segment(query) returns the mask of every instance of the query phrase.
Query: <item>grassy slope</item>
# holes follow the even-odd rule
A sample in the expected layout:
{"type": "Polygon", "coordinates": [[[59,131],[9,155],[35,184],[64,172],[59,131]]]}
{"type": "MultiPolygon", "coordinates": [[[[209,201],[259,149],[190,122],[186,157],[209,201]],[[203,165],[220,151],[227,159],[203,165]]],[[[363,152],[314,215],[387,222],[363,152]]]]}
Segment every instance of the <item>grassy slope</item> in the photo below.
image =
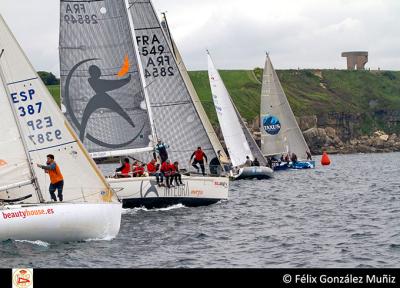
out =
{"type": "MultiPolygon", "coordinates": [[[[369,113],[382,109],[391,110],[400,110],[400,72],[382,72],[331,70],[322,70],[322,78],[316,75],[314,70],[278,70],[277,72],[292,108],[296,116],[319,114],[330,112],[369,113]],[[374,103],[373,108],[369,103],[374,103]]],[[[227,71],[221,70],[221,76],[229,92],[242,116],[249,120],[253,119],[258,115],[261,89],[261,84],[256,78],[252,71],[240,70],[231,70],[227,71]]],[[[189,73],[191,78],[205,109],[213,124],[217,124],[217,118],[213,104],[208,78],[206,71],[193,71],[189,73]]],[[[58,86],[50,86],[50,91],[59,103],[60,92],[58,86]]],[[[256,74],[261,78],[261,73],[256,74]]]]}
{"type": "Polygon", "coordinates": [[[48,89],[54,98],[58,105],[60,105],[60,86],[58,85],[51,85],[46,87],[48,88],[48,89]]]}

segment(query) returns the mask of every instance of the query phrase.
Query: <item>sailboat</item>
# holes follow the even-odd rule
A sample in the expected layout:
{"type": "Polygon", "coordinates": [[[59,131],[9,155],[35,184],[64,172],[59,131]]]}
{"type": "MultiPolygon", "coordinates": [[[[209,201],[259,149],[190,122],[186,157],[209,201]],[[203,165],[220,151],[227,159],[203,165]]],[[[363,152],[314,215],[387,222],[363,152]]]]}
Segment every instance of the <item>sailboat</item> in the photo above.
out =
{"type": "Polygon", "coordinates": [[[266,166],[266,162],[261,152],[243,121],[230,96],[215,66],[209,53],[207,51],[208,59],[208,71],[213,100],[217,115],[231,162],[233,166],[240,168],[238,172],[231,176],[236,180],[250,178],[267,179],[272,177],[273,173],[272,169],[266,166]],[[246,167],[242,167],[246,162],[246,157],[253,161],[256,157],[261,166],[246,167]]]}
{"type": "Polygon", "coordinates": [[[77,241],[91,239],[113,238],[118,234],[120,227],[122,205],[73,131],[27,58],[2,17],[0,15],[0,109],[2,117],[0,124],[0,213],[0,241],[11,239],[16,240],[67,241],[77,241]],[[45,162],[47,154],[54,155],[64,177],[65,185],[63,190],[64,202],[50,202],[49,185],[49,177],[36,164],[45,162]]]}
{"type": "Polygon", "coordinates": [[[267,53],[263,78],[260,110],[261,142],[261,149],[265,157],[279,157],[284,154],[289,155],[293,153],[298,157],[298,161],[294,162],[286,162],[274,165],[274,170],[280,170],[289,168],[298,169],[302,169],[315,168],[315,161],[308,160],[307,153],[310,153],[309,148],[299,127],[277,75],[268,54],[267,53]]]}
{"type": "MultiPolygon", "coordinates": [[[[132,155],[143,162],[149,161],[152,157],[152,150],[158,138],[169,145],[168,154],[172,162],[178,161],[181,168],[190,169],[189,158],[199,145],[210,160],[218,156],[201,121],[161,25],[150,1],[105,0],[101,1],[61,2],[60,54],[62,91],[64,109],[67,117],[73,124],[73,128],[79,135],[93,158],[132,155]],[[86,14],[90,18],[79,26],[79,19],[86,19],[86,14]]],[[[180,203],[186,206],[208,205],[228,198],[229,181],[228,177],[214,177],[190,175],[182,177],[184,185],[172,187],[158,187],[154,177],[106,178],[122,200],[124,209],[143,206],[149,208],[163,207],[180,203]]]]}

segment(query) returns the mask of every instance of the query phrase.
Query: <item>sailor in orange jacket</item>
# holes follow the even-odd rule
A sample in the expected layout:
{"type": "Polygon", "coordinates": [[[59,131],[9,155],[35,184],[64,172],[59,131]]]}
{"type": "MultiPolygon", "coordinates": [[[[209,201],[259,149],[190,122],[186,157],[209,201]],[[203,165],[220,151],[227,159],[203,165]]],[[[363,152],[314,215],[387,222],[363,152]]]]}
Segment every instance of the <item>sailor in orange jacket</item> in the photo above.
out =
{"type": "Polygon", "coordinates": [[[63,197],[62,192],[64,184],[63,176],[60,171],[59,167],[54,160],[54,155],[50,154],[48,155],[47,156],[47,160],[46,165],[43,165],[37,164],[38,167],[44,169],[47,174],[48,172],[50,179],[51,184],[50,182],[49,190],[51,197],[52,201],[57,201],[56,194],[55,196],[55,191],[58,190],[58,198],[60,202],[63,201],[63,197]]]}

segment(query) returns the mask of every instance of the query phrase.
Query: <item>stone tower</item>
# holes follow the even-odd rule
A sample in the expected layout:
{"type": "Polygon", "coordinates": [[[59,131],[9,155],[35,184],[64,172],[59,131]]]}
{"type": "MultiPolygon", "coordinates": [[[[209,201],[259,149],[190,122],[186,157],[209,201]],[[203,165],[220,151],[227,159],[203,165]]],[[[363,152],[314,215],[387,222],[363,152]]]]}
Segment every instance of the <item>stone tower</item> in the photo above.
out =
{"type": "Polygon", "coordinates": [[[347,69],[350,70],[355,70],[355,69],[359,70],[363,70],[365,69],[365,65],[368,61],[368,52],[366,51],[353,51],[351,52],[344,52],[342,53],[342,57],[346,57],[347,59],[347,69]]]}

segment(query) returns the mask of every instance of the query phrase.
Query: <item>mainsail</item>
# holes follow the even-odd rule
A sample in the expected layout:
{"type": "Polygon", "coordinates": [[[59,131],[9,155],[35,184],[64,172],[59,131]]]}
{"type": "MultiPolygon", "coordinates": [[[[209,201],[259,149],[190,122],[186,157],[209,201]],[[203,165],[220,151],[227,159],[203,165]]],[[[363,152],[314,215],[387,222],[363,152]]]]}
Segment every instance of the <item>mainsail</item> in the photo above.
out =
{"type": "Polygon", "coordinates": [[[220,162],[228,164],[229,160],[215,131],[214,130],[195,89],[188,73],[178,48],[171,34],[165,18],[165,20],[161,22],[162,27],[173,50],[176,62],[187,87],[190,95],[197,111],[204,127],[210,140],[215,152],[219,154],[219,158],[220,162]]]}
{"type": "Polygon", "coordinates": [[[292,111],[275,70],[274,69],[268,54],[267,53],[264,71],[261,98],[261,113],[260,117],[261,135],[261,150],[265,156],[274,155],[279,155],[285,153],[295,153],[299,159],[307,159],[306,153],[309,149],[292,111]]]}
{"type": "Polygon", "coordinates": [[[228,152],[233,166],[240,166],[246,162],[246,156],[249,156],[251,160],[255,160],[240,123],[240,117],[238,114],[226,88],[216,68],[215,67],[210,55],[208,53],[208,71],[212,95],[218,118],[228,152]]]}
{"type": "Polygon", "coordinates": [[[154,144],[152,135],[151,116],[148,110],[138,67],[138,63],[126,8],[124,0],[87,1],[83,0],[61,0],[60,37],[60,64],[63,105],[66,110],[66,114],[80,138],[94,158],[98,157],[115,156],[138,152],[151,150],[154,144]]]}
{"type": "Polygon", "coordinates": [[[179,161],[183,167],[187,168],[190,157],[194,150],[199,146],[204,150],[209,160],[216,157],[216,153],[204,127],[199,114],[195,107],[187,86],[179,69],[166,36],[161,26],[150,0],[145,0],[137,1],[129,0],[129,8],[139,50],[143,71],[145,88],[148,96],[154,122],[157,137],[171,146],[168,150],[169,158],[174,161],[179,161]]]}
{"type": "Polygon", "coordinates": [[[65,184],[63,192],[65,201],[109,202],[116,199],[114,194],[102,176],[95,163],[91,159],[64,117],[59,108],[30,63],[1,16],[0,16],[0,76],[2,84],[0,89],[2,120],[1,149],[0,182],[3,187],[9,184],[9,189],[5,190],[6,196],[16,187],[17,191],[12,197],[26,197],[27,189],[18,188],[18,182],[24,183],[31,181],[37,187],[31,187],[30,192],[37,191],[37,197],[32,197],[29,202],[50,201],[50,196],[48,192],[49,178],[42,169],[37,167],[35,163],[45,164],[47,154],[53,154],[60,168],[65,180],[65,184]],[[7,143],[13,146],[7,147],[7,143]]]}

